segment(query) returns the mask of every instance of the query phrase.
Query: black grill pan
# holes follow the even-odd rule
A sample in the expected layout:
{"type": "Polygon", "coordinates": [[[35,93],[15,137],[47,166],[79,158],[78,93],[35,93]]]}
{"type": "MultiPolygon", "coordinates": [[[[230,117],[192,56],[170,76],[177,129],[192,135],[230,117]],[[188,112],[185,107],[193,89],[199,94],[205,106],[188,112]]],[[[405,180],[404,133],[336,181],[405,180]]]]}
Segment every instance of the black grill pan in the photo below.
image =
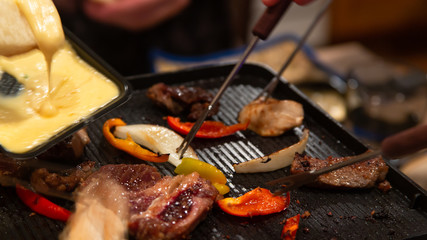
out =
{"type": "MultiPolygon", "coordinates": [[[[426,192],[406,177],[391,165],[387,179],[391,182],[393,189],[387,193],[383,193],[377,189],[342,191],[330,191],[302,187],[291,192],[291,203],[288,209],[280,213],[250,218],[243,218],[231,216],[223,212],[216,206],[192,233],[191,239],[279,239],[283,220],[296,214],[309,211],[312,216],[301,220],[297,235],[297,239],[423,239],[427,233],[427,219],[426,192]]],[[[232,164],[244,161],[267,154],[297,142],[304,126],[310,129],[310,136],[306,151],[309,155],[322,158],[329,156],[348,156],[362,153],[368,149],[351,134],[315,105],[293,85],[280,83],[273,96],[280,99],[293,99],[303,104],[305,113],[303,125],[278,137],[270,138],[263,138],[248,130],[222,139],[195,139],[191,144],[201,159],[218,167],[226,174],[231,190],[228,196],[236,197],[270,180],[289,174],[288,168],[269,173],[249,174],[235,174],[232,169],[232,164]]],[[[168,115],[166,111],[155,106],[145,95],[146,89],[155,83],[162,82],[172,85],[183,84],[189,86],[201,86],[215,93],[234,65],[219,65],[162,74],[134,76],[129,78],[134,90],[130,100],[125,104],[102,117],[88,126],[88,131],[92,141],[86,149],[86,157],[101,164],[122,163],[138,163],[139,161],[111,147],[102,137],[101,126],[107,118],[122,117],[127,124],[146,123],[168,126],[163,118],[168,115]]],[[[17,199],[12,188],[0,188],[0,234],[7,239],[55,239],[65,224],[36,215],[30,216],[31,212],[17,199]]],[[[235,81],[225,92],[221,101],[220,111],[214,118],[228,124],[234,124],[239,110],[256,96],[274,75],[269,69],[260,65],[246,64],[240,71],[235,81]]],[[[165,175],[172,175],[174,167],[167,163],[158,164],[148,163],[155,166],[165,175]]],[[[58,201],[56,201],[70,207],[71,203],[58,201]]]]}

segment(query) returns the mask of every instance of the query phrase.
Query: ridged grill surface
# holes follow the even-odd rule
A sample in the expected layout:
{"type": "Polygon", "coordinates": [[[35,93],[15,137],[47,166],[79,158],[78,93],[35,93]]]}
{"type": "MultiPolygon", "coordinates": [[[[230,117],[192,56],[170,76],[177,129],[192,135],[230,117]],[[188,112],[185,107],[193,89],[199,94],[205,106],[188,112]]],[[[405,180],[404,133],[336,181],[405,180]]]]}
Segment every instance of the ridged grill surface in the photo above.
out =
{"type": "MultiPolygon", "coordinates": [[[[291,192],[291,203],[288,209],[278,214],[249,218],[234,217],[223,212],[216,206],[192,233],[192,239],[279,239],[283,220],[296,214],[309,211],[312,216],[301,220],[297,239],[403,239],[427,233],[427,218],[426,209],[411,209],[409,196],[403,194],[400,188],[395,187],[388,193],[382,193],[377,189],[342,191],[329,191],[302,187],[291,192]],[[371,217],[375,211],[377,217],[371,217]]],[[[310,138],[305,152],[309,155],[322,158],[329,156],[347,156],[361,153],[367,150],[365,146],[315,106],[292,85],[280,84],[273,96],[280,99],[292,99],[304,104],[305,116],[303,125],[278,137],[270,138],[263,138],[250,131],[243,131],[231,136],[220,139],[197,139],[191,144],[201,159],[219,168],[226,174],[231,191],[227,196],[236,197],[268,181],[288,174],[288,168],[268,173],[250,174],[234,174],[232,164],[245,161],[268,154],[297,142],[304,128],[310,129],[310,138]]],[[[164,117],[168,115],[167,111],[156,107],[145,95],[146,88],[159,81],[174,85],[179,83],[191,86],[201,86],[215,93],[232,66],[220,66],[168,74],[136,77],[131,80],[135,88],[131,98],[126,104],[114,110],[88,126],[88,131],[92,141],[86,150],[86,158],[97,162],[101,165],[119,163],[138,163],[141,162],[111,147],[102,136],[101,127],[106,118],[121,117],[129,124],[146,123],[167,126],[164,117]]],[[[65,224],[32,214],[18,199],[11,188],[0,188],[0,234],[9,239],[55,239],[65,224]]],[[[240,72],[239,76],[222,97],[220,111],[213,119],[222,121],[227,125],[236,123],[237,113],[245,105],[255,98],[262,88],[273,76],[271,72],[264,68],[256,65],[247,65],[240,72]]],[[[387,178],[393,184],[397,181],[402,182],[411,189],[416,187],[399,173],[387,178]]],[[[168,163],[158,164],[148,163],[158,168],[165,175],[173,175],[174,167],[168,163]]],[[[71,207],[71,203],[57,200],[62,204],[71,207]]]]}

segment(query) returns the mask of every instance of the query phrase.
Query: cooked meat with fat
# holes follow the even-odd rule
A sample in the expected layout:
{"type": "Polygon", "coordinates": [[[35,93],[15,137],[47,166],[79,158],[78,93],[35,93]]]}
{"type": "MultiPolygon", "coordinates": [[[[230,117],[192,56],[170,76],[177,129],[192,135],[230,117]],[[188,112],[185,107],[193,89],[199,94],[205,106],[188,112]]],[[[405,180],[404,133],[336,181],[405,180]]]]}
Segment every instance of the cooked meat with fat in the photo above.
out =
{"type": "Polygon", "coordinates": [[[80,164],[75,168],[59,172],[50,172],[45,168],[40,168],[35,170],[31,175],[30,181],[33,187],[37,190],[41,192],[47,192],[48,190],[52,190],[66,192],[72,192],[77,187],[91,174],[95,171],[95,162],[91,161],[87,161],[80,164]]]}
{"type": "Polygon", "coordinates": [[[143,213],[132,211],[129,224],[130,232],[138,239],[181,239],[186,237],[208,213],[212,207],[219,192],[208,181],[200,177],[197,172],[187,175],[180,175],[173,177],[166,176],[154,186],[141,193],[144,198],[155,198],[143,213]]]}
{"type": "Polygon", "coordinates": [[[66,226],[58,239],[65,240],[96,239],[101,239],[122,240],[126,238],[127,234],[127,226],[129,215],[128,199],[126,194],[121,194],[125,191],[125,187],[114,180],[106,178],[107,179],[96,179],[96,181],[87,181],[85,187],[81,189],[77,197],[75,207],[75,211],[68,221],[66,226]]]}
{"type": "MultiPolygon", "coordinates": [[[[380,155],[374,158],[348,166],[336,170],[319,176],[315,182],[311,186],[330,188],[368,188],[373,187],[377,183],[384,181],[388,171],[388,167],[380,155]]],[[[351,157],[342,157],[338,158],[330,156],[324,160],[296,153],[294,160],[291,166],[291,174],[296,174],[313,170],[317,170],[330,165],[345,161],[351,157]]]]}
{"type": "MultiPolygon", "coordinates": [[[[200,177],[198,173],[193,173],[185,176],[179,175],[174,177],[166,176],[162,178],[156,168],[144,164],[132,165],[121,164],[119,165],[107,165],[102,167],[96,172],[89,176],[81,186],[79,193],[80,199],[87,199],[82,197],[88,194],[91,199],[102,199],[104,195],[108,195],[108,198],[114,199],[114,196],[126,197],[129,216],[127,220],[130,234],[139,239],[182,239],[188,235],[206,215],[212,207],[214,202],[218,195],[218,191],[212,185],[209,181],[200,177]],[[106,189],[113,182],[121,186],[121,191],[106,192],[100,191],[92,191],[93,185],[98,187],[94,189],[106,189]]],[[[96,216],[92,216],[88,211],[99,212],[88,207],[74,213],[91,218],[96,219],[96,216]]],[[[112,204],[113,209],[107,204],[102,205],[114,212],[117,208],[116,204],[112,204]]]]}
{"type": "Polygon", "coordinates": [[[103,166],[97,171],[90,175],[87,179],[82,185],[83,188],[88,182],[96,181],[104,179],[112,179],[125,187],[126,192],[136,192],[144,190],[152,186],[161,179],[161,175],[156,168],[148,165],[142,164],[136,164],[132,165],[126,164],[118,164],[116,165],[107,165],[103,166]]]}
{"type": "MultiPolygon", "coordinates": [[[[214,96],[214,95],[203,89],[199,87],[193,87],[179,86],[175,87],[169,86],[163,83],[159,83],[154,85],[147,90],[147,97],[149,98],[158,105],[166,108],[173,114],[177,115],[183,113],[188,114],[187,116],[188,120],[193,121],[197,120],[201,115],[206,107],[210,104],[214,96]]],[[[217,113],[219,109],[218,103],[209,113],[208,117],[211,117],[217,113]]]]}
{"type": "Polygon", "coordinates": [[[301,125],[304,117],[304,113],[302,105],[300,103],[290,100],[280,100],[269,98],[266,101],[259,99],[252,102],[245,106],[239,113],[238,119],[240,123],[245,123],[250,122],[248,128],[253,131],[262,136],[278,136],[282,134],[286,131],[294,127],[301,125]]]}
{"type": "Polygon", "coordinates": [[[90,141],[90,139],[85,128],[83,128],[74,133],[73,135],[58,143],[49,149],[38,156],[37,158],[49,161],[56,160],[60,159],[60,161],[75,163],[81,158],[83,154],[84,148],[90,141]]]}

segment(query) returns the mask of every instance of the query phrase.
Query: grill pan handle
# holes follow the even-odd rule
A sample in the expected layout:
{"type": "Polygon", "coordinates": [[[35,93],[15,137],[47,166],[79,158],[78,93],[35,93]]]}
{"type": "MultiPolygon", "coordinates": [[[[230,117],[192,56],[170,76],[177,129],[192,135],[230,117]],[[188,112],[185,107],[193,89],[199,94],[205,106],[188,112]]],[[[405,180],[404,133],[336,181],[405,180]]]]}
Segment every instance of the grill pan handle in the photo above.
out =
{"type": "Polygon", "coordinates": [[[384,156],[391,158],[395,158],[414,153],[422,149],[427,148],[427,125],[420,125],[408,129],[388,137],[383,140],[381,144],[381,149],[384,156]]]}

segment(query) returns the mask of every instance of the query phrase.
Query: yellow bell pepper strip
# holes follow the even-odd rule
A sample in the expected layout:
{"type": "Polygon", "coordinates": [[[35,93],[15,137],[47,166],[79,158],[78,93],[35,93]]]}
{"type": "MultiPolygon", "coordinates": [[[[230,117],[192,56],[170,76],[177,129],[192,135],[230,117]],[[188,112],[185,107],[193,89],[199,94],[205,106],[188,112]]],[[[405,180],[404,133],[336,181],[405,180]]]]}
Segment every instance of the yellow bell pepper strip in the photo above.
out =
{"type": "Polygon", "coordinates": [[[267,189],[258,187],[237,198],[225,198],[217,201],[217,203],[222,210],[227,213],[233,215],[243,217],[249,217],[261,215],[266,215],[279,212],[286,209],[289,206],[290,200],[289,192],[284,196],[275,196],[267,189]]]}
{"type": "Polygon", "coordinates": [[[284,226],[282,230],[281,237],[282,240],[292,240],[296,239],[296,235],[299,225],[300,218],[300,214],[298,214],[294,216],[287,219],[284,226]]]}
{"type": "Polygon", "coordinates": [[[218,169],[214,166],[205,162],[196,159],[190,158],[183,158],[181,163],[175,168],[175,174],[189,174],[193,172],[199,172],[200,176],[211,181],[212,185],[218,190],[221,195],[228,193],[230,189],[226,184],[227,180],[224,174],[218,169]]]}
{"type": "MultiPolygon", "coordinates": [[[[194,137],[201,138],[218,138],[230,135],[238,131],[242,130],[246,130],[250,122],[244,123],[240,123],[229,126],[226,126],[224,123],[216,121],[204,121],[202,125],[194,137]]],[[[181,134],[186,135],[189,133],[194,123],[190,122],[180,122],[180,118],[176,117],[168,116],[167,119],[168,124],[172,129],[181,134]]]]}
{"type": "Polygon", "coordinates": [[[159,155],[141,147],[139,144],[135,143],[132,139],[128,134],[126,139],[116,138],[111,131],[112,128],[118,126],[125,126],[126,124],[124,121],[118,118],[113,118],[106,121],[103,126],[103,134],[106,139],[109,143],[115,147],[128,153],[140,159],[152,162],[167,162],[170,154],[159,155]]]}
{"type": "Polygon", "coordinates": [[[18,184],[16,186],[16,192],[21,201],[35,212],[44,216],[49,217],[49,218],[66,222],[70,216],[71,212],[63,207],[59,206],[40,195],[18,184]]]}

